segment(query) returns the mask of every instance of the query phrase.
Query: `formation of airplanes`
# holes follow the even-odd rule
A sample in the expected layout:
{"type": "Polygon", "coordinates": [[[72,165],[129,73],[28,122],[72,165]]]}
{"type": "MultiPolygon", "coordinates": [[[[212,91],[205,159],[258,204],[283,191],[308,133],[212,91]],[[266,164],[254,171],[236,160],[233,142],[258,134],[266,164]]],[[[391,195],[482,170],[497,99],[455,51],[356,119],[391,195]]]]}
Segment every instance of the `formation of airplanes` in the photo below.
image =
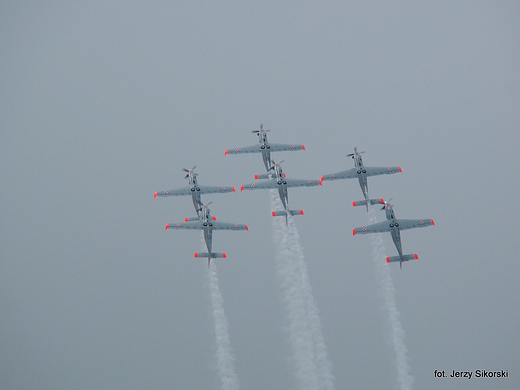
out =
{"type": "MultiPolygon", "coordinates": [[[[255,182],[249,184],[241,185],[241,191],[261,189],[277,189],[284,209],[272,211],[273,216],[285,216],[287,224],[288,215],[303,215],[303,210],[294,210],[289,207],[288,187],[300,187],[321,186],[323,182],[341,179],[352,179],[357,178],[365,200],[353,202],[353,206],[365,206],[369,212],[369,205],[382,204],[386,214],[386,221],[381,222],[353,229],[353,235],[361,234],[389,232],[396,247],[398,255],[385,258],[388,263],[399,262],[402,270],[402,262],[418,258],[417,254],[403,254],[400,231],[410,229],[435,225],[432,219],[396,219],[392,205],[382,199],[370,199],[368,189],[368,177],[402,172],[401,167],[365,167],[360,153],[355,146],[354,152],[346,155],[354,160],[354,168],[322,176],[319,180],[307,179],[289,179],[283,171],[281,162],[275,163],[271,158],[271,152],[305,150],[304,145],[292,144],[274,144],[268,142],[267,133],[271,130],[264,130],[262,123],[259,130],[251,131],[259,136],[259,143],[255,145],[225,150],[225,154],[260,153],[267,173],[255,175],[255,182]]],[[[231,186],[215,186],[199,185],[197,179],[194,166],[191,170],[183,169],[186,173],[185,177],[189,182],[188,186],[171,190],[155,191],[154,198],[161,197],[191,195],[197,216],[178,223],[168,223],[165,229],[190,229],[203,231],[207,252],[195,252],[195,257],[208,258],[208,268],[212,258],[227,258],[226,253],[212,252],[212,236],[213,230],[248,230],[248,225],[218,221],[211,214],[208,204],[203,204],[201,194],[209,194],[235,192],[235,188],[231,186]]]]}

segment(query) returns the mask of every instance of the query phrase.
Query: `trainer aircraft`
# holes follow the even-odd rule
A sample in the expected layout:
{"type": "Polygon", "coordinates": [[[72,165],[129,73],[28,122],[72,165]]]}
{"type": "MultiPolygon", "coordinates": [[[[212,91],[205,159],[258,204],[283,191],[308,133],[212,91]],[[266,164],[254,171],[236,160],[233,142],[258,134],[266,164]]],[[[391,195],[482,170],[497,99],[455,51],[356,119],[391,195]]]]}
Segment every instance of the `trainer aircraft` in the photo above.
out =
{"type": "Polygon", "coordinates": [[[255,179],[268,179],[245,185],[241,185],[241,191],[247,190],[264,189],[277,189],[284,208],[282,211],[273,211],[273,216],[280,216],[295,215],[303,215],[303,210],[290,210],[288,203],[288,188],[291,187],[312,186],[323,185],[320,180],[288,179],[282,169],[280,163],[276,164],[273,160],[269,173],[265,174],[255,175],[255,179]]]}
{"type": "Polygon", "coordinates": [[[212,252],[212,238],[213,230],[248,230],[248,226],[244,224],[240,224],[224,222],[220,222],[216,220],[216,217],[212,216],[208,205],[202,205],[198,217],[190,218],[186,218],[185,222],[175,223],[168,223],[165,228],[166,230],[173,229],[182,229],[203,230],[207,251],[201,253],[197,252],[193,255],[196,257],[204,257],[208,258],[208,268],[210,265],[210,260],[213,258],[227,258],[226,253],[220,253],[212,252]]]}
{"type": "Polygon", "coordinates": [[[183,171],[187,172],[185,177],[189,182],[188,186],[172,190],[160,191],[156,191],[153,198],[171,196],[191,195],[192,197],[194,206],[197,212],[202,208],[203,204],[201,200],[201,194],[236,192],[234,186],[202,186],[197,183],[197,173],[194,172],[195,166],[190,170],[183,168],[183,171]]]}
{"type": "Polygon", "coordinates": [[[270,130],[263,130],[263,124],[260,125],[260,130],[253,130],[252,133],[256,133],[259,138],[259,144],[255,145],[232,149],[225,149],[225,155],[231,154],[252,153],[261,153],[264,164],[267,172],[272,168],[271,163],[271,158],[270,153],[280,151],[290,151],[305,150],[304,145],[290,144],[285,144],[269,143],[267,138],[267,134],[270,130]]]}
{"type": "MultiPolygon", "coordinates": [[[[393,210],[393,206],[388,203],[384,203],[382,210],[386,210],[386,221],[377,223],[370,225],[353,229],[353,235],[360,234],[390,232],[394,243],[398,252],[399,256],[387,257],[386,259],[388,263],[393,262],[399,262],[402,270],[402,262],[418,258],[417,254],[411,254],[403,255],[401,240],[400,231],[409,229],[429,226],[434,225],[434,221],[431,219],[396,219],[393,210]]],[[[354,202],[353,206],[365,204],[361,201],[359,202],[354,202]]]]}
{"type": "Polygon", "coordinates": [[[362,160],[361,154],[366,152],[358,152],[356,146],[354,149],[354,153],[347,154],[347,157],[352,157],[354,160],[355,168],[322,176],[320,181],[330,180],[357,178],[366,201],[367,213],[368,211],[368,206],[369,198],[367,176],[375,176],[385,174],[390,174],[402,172],[401,167],[365,167],[362,160]]]}

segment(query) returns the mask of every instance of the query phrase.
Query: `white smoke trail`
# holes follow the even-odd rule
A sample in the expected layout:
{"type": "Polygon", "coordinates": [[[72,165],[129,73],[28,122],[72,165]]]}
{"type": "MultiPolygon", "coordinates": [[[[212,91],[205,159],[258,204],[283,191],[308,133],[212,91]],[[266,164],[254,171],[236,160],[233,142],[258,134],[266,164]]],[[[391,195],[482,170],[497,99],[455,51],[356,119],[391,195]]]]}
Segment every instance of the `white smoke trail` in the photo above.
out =
{"type": "MultiPolygon", "coordinates": [[[[382,237],[381,233],[370,234],[372,242],[373,258],[376,270],[379,288],[379,292],[384,302],[384,308],[387,314],[390,327],[392,344],[396,357],[396,367],[400,386],[402,390],[411,390],[414,378],[410,373],[410,368],[407,357],[407,349],[405,345],[405,334],[400,321],[400,314],[396,307],[395,296],[395,291],[388,264],[384,261],[386,249],[382,237]]],[[[371,208],[369,214],[369,222],[372,224],[378,221],[371,208]]]]}
{"type": "MultiPolygon", "coordinates": [[[[300,388],[304,390],[333,389],[332,365],[329,360],[321,330],[321,323],[318,310],[315,304],[308,276],[307,269],[298,233],[291,216],[289,216],[287,225],[284,217],[273,218],[273,240],[276,246],[276,253],[277,271],[281,281],[284,302],[288,308],[290,342],[293,349],[293,359],[300,388]]],[[[278,210],[282,208],[277,191],[271,191],[271,210],[278,210]]]]}
{"type": "MultiPolygon", "coordinates": [[[[235,372],[235,368],[234,364],[235,358],[230,343],[228,327],[228,322],[224,312],[223,301],[222,295],[220,291],[215,262],[213,260],[208,268],[208,278],[213,309],[213,315],[215,324],[216,344],[217,349],[216,352],[217,364],[223,390],[239,390],[239,385],[238,378],[235,372]]],[[[203,236],[201,236],[203,242],[203,236]]]]}

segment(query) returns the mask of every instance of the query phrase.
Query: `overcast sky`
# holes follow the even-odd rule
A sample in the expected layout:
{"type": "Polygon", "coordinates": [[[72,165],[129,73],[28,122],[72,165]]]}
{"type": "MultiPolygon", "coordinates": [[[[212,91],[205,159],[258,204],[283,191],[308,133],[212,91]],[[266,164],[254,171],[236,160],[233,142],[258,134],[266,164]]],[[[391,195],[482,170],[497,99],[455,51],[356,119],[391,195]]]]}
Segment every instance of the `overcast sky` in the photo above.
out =
{"type": "MultiPolygon", "coordinates": [[[[259,155],[224,155],[224,149],[256,144],[258,138],[250,132],[264,122],[271,142],[304,144],[307,151],[273,154],[289,177],[308,179],[354,167],[347,155],[357,145],[367,166],[402,166],[402,174],[368,179],[372,197],[392,198],[397,218],[433,218],[437,226],[402,232],[403,252],[419,254],[419,261],[390,265],[415,389],[520,389],[520,275],[518,150],[520,146],[520,4],[516,1],[356,2],[264,1],[38,2],[3,1],[0,7],[0,181],[0,381],[2,389],[208,389],[220,386],[216,370],[214,332],[205,260],[192,258],[200,248],[200,234],[189,231],[164,231],[165,224],[194,216],[191,198],[153,199],[154,191],[185,186],[182,169],[197,166],[200,184],[241,186],[265,171],[259,155]],[[478,370],[510,370],[508,379],[436,379],[433,370],[478,370]]],[[[338,389],[395,389],[398,385],[388,326],[378,292],[369,236],[352,236],[352,228],[367,224],[366,210],[350,206],[363,195],[356,180],[340,180],[318,187],[289,189],[290,208],[304,209],[305,216],[295,218],[338,389]]],[[[212,248],[229,256],[216,262],[238,377],[243,389],[296,389],[279,281],[276,276],[268,190],[203,197],[219,220],[248,224],[249,232],[215,232],[212,248]]],[[[384,237],[388,256],[397,254],[389,234],[384,237]]]]}

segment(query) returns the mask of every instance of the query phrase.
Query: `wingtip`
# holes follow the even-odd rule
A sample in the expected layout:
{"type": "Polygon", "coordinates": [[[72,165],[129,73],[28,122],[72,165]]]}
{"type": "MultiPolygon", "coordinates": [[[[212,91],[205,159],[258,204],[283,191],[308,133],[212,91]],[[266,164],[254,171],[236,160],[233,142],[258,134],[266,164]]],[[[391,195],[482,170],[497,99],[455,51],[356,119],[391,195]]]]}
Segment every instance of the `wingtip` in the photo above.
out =
{"type": "Polygon", "coordinates": [[[385,203],[383,198],[380,198],[380,200],[379,198],[380,204],[384,204],[385,203]]]}
{"type": "Polygon", "coordinates": [[[225,150],[225,154],[227,157],[228,153],[228,149],[225,150]]]}
{"type": "Polygon", "coordinates": [[[225,253],[221,254],[223,255],[223,258],[227,258],[227,254],[225,253]]]}
{"type": "Polygon", "coordinates": [[[249,231],[247,223],[245,226],[245,230],[248,231],[249,231]]]}
{"type": "Polygon", "coordinates": [[[304,215],[303,209],[302,211],[300,208],[299,212],[300,210],[300,215],[304,215]]]}
{"type": "Polygon", "coordinates": [[[273,218],[275,215],[276,217],[276,213],[274,210],[272,213],[273,218]]]}
{"type": "Polygon", "coordinates": [[[255,180],[258,180],[258,174],[255,174],[254,176],[255,180]]]}
{"type": "Polygon", "coordinates": [[[165,230],[168,230],[169,228],[169,223],[167,223],[165,227],[165,230]]]}
{"type": "Polygon", "coordinates": [[[401,167],[398,167],[400,173],[402,173],[402,171],[401,167]]]}
{"type": "Polygon", "coordinates": [[[197,252],[195,252],[194,255],[195,258],[198,258],[199,257],[199,253],[197,252]]]}
{"type": "Polygon", "coordinates": [[[241,187],[241,191],[244,191],[244,186],[242,183],[241,187]]]}
{"type": "Polygon", "coordinates": [[[414,254],[414,259],[417,260],[418,259],[418,255],[416,254],[414,254]]]}
{"type": "Polygon", "coordinates": [[[352,204],[353,207],[356,207],[356,201],[353,201],[352,204]]]}
{"type": "Polygon", "coordinates": [[[232,186],[232,190],[235,194],[236,192],[236,191],[234,186],[232,186]]]}
{"type": "Polygon", "coordinates": [[[189,218],[187,216],[185,219],[185,222],[189,222],[189,218]]]}
{"type": "Polygon", "coordinates": [[[304,145],[302,145],[302,148],[305,152],[306,150],[306,149],[304,145]]]}
{"type": "Polygon", "coordinates": [[[389,263],[390,263],[390,258],[388,257],[386,257],[386,262],[389,263]]]}
{"type": "Polygon", "coordinates": [[[154,198],[157,198],[158,197],[157,190],[154,194],[154,198]]]}
{"type": "Polygon", "coordinates": [[[432,218],[431,221],[431,222],[434,227],[435,225],[435,224],[432,218]]]}
{"type": "Polygon", "coordinates": [[[354,227],[353,232],[354,237],[356,234],[356,230],[354,227]]]}

